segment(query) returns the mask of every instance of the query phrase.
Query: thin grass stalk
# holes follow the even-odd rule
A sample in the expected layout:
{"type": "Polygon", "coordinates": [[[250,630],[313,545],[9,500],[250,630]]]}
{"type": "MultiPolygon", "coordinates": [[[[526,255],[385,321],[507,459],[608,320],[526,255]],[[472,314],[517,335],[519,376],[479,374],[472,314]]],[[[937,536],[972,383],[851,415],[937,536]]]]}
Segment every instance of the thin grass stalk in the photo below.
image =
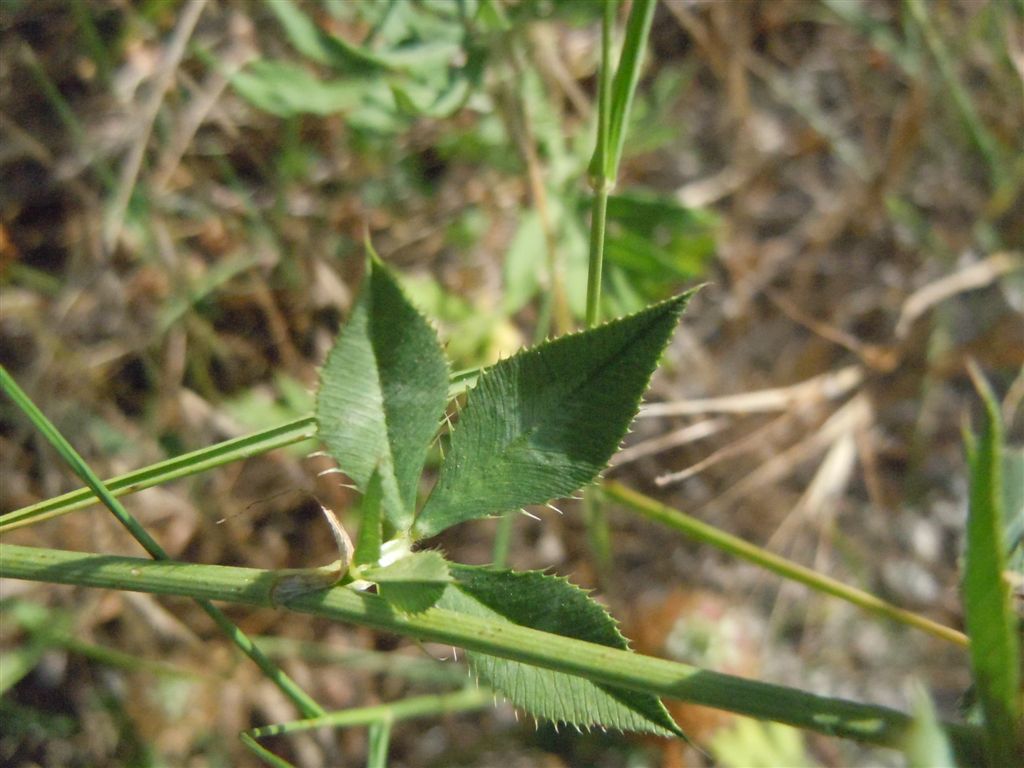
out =
{"type": "MultiPolygon", "coordinates": [[[[154,560],[170,561],[170,556],[110,492],[84,460],[21,388],[4,367],[0,365],[0,389],[8,395],[40,431],[72,469],[87,485],[154,560]]],[[[199,605],[236,646],[254,661],[264,674],[289,697],[306,718],[324,714],[323,709],[290,678],[214,605],[207,600],[199,599],[199,605]]]]}
{"type": "Polygon", "coordinates": [[[956,74],[952,56],[929,17],[934,7],[929,8],[920,0],[904,0],[911,16],[920,29],[930,53],[937,63],[940,76],[958,112],[969,139],[984,159],[995,187],[1001,187],[1007,180],[1006,166],[1002,159],[998,144],[981,119],[967,91],[956,74]]]}
{"type": "MultiPolygon", "coordinates": [[[[592,200],[586,311],[585,323],[588,328],[596,326],[600,320],[601,293],[608,196],[614,183],[609,177],[611,151],[612,77],[611,66],[612,32],[618,0],[605,0],[602,28],[601,60],[598,88],[598,127],[595,150],[589,169],[590,183],[595,195],[592,200]]],[[[598,564],[598,570],[602,585],[609,586],[614,582],[609,576],[611,563],[610,550],[600,546],[611,540],[607,522],[599,499],[594,498],[594,489],[589,487],[584,490],[584,523],[593,554],[598,564]]]]}
{"type": "Polygon", "coordinates": [[[84,45],[97,68],[98,80],[104,87],[108,86],[113,66],[102,38],[93,18],[91,9],[86,4],[85,0],[73,0],[70,4],[72,15],[84,41],[84,45]]]}
{"type": "Polygon", "coordinates": [[[640,70],[650,31],[656,6],[656,0],[635,0],[627,25],[625,37],[619,62],[612,85],[612,97],[610,106],[608,150],[611,152],[608,158],[607,175],[614,181],[616,180],[626,134],[629,116],[639,80],[640,70]]]}
{"type": "Polygon", "coordinates": [[[293,764],[281,758],[260,744],[247,732],[241,732],[239,737],[244,746],[252,753],[259,758],[266,764],[274,768],[296,768],[293,764]]]}
{"type": "Polygon", "coordinates": [[[506,567],[511,541],[513,524],[515,512],[507,512],[498,519],[497,527],[492,545],[492,565],[498,568],[502,568],[506,567]]]}
{"type": "MultiPolygon", "coordinates": [[[[728,675],[510,624],[434,608],[413,615],[396,612],[383,598],[338,586],[328,590],[300,595],[287,601],[283,608],[427,641],[438,642],[591,679],[596,682],[673,698],[836,736],[894,748],[901,748],[913,721],[909,715],[885,707],[814,695],[808,692],[728,675]]],[[[0,544],[3,577],[223,601],[266,608],[274,607],[272,594],[279,572],[237,567],[186,564],[0,544]]],[[[979,762],[982,736],[979,727],[963,724],[945,724],[954,745],[967,762],[979,762]]]]}
{"type": "Polygon", "coordinates": [[[590,236],[586,316],[586,327],[593,327],[599,322],[601,289],[608,194],[615,181],[610,178],[610,140],[611,102],[613,78],[611,71],[612,28],[618,3],[617,0],[605,0],[602,24],[601,61],[598,86],[598,126],[596,144],[589,171],[591,186],[594,192],[590,236]]]}
{"type": "Polygon", "coordinates": [[[240,735],[244,745],[271,766],[292,765],[258,743],[257,739],[293,734],[321,728],[368,727],[366,768],[386,768],[392,728],[395,723],[404,720],[473,711],[490,706],[494,700],[494,694],[486,689],[472,687],[445,694],[405,698],[397,702],[332,712],[320,717],[261,727],[247,731],[240,735]]]}
{"type": "Polygon", "coordinates": [[[957,630],[933,621],[916,613],[902,609],[867,592],[845,584],[766,550],[679,511],[614,481],[605,481],[602,488],[607,496],[640,514],[700,542],[711,546],[752,563],[786,579],[805,585],[819,592],[837,597],[877,615],[923,631],[964,648],[970,645],[967,636],[957,630]]]}
{"type": "Polygon", "coordinates": [[[248,733],[256,739],[302,732],[324,727],[337,728],[359,726],[370,726],[385,721],[393,723],[403,720],[477,710],[493,705],[495,694],[488,689],[472,686],[455,692],[406,698],[395,702],[328,713],[320,717],[252,729],[248,733]]]}
{"type": "MultiPolygon", "coordinates": [[[[311,414],[287,423],[200,449],[102,481],[105,488],[115,497],[123,496],[274,450],[312,438],[316,431],[315,419],[311,414]]],[[[99,498],[92,489],[86,487],[27,506],[0,516],[0,534],[28,525],[51,519],[98,502],[99,498]]]]}
{"type": "MultiPolygon", "coordinates": [[[[46,99],[69,134],[73,144],[80,149],[87,146],[85,131],[75,112],[39,60],[31,46],[23,42],[19,53],[46,99]]],[[[112,189],[116,182],[113,172],[103,161],[95,161],[92,166],[105,190],[112,189]]]]}
{"type": "MultiPolygon", "coordinates": [[[[313,438],[316,434],[315,415],[308,414],[286,423],[177,456],[103,481],[106,487],[116,498],[265,453],[313,438]]],[[[0,534],[43,521],[86,507],[100,500],[88,487],[82,488],[0,515],[0,534]]],[[[448,396],[453,398],[474,384],[480,369],[475,368],[453,373],[448,396]]]]}
{"type": "Polygon", "coordinates": [[[589,485],[584,491],[582,506],[588,544],[592,554],[595,559],[598,573],[602,580],[601,586],[607,591],[615,590],[616,585],[612,579],[605,579],[606,575],[611,574],[614,560],[611,535],[604,509],[604,499],[599,489],[589,485]]]}
{"type": "MultiPolygon", "coordinates": [[[[586,315],[586,327],[595,327],[600,320],[604,250],[607,221],[608,198],[615,185],[629,114],[639,77],[639,70],[654,14],[655,0],[636,0],[631,10],[618,67],[613,76],[611,68],[612,32],[618,0],[605,0],[602,22],[601,62],[598,87],[598,128],[595,150],[589,167],[590,181],[594,194],[591,215],[586,315]]],[[[593,487],[584,490],[585,527],[606,588],[612,586],[612,580],[604,576],[610,572],[612,558],[608,525],[600,499],[594,496],[593,487]]]]}
{"type": "Polygon", "coordinates": [[[590,237],[590,261],[588,271],[587,302],[585,322],[588,327],[595,327],[600,320],[600,305],[603,265],[603,256],[606,222],[607,206],[609,190],[606,184],[601,183],[595,190],[592,205],[592,219],[590,237]]]}

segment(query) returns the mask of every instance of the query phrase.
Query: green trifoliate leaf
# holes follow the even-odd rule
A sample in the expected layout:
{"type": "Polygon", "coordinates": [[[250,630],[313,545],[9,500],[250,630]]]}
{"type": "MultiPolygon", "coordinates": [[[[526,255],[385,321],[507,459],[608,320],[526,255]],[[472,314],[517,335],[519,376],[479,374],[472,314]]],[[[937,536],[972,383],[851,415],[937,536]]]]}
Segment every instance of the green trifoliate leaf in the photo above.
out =
{"type": "Polygon", "coordinates": [[[407,613],[421,612],[433,606],[439,599],[452,579],[449,569],[449,565],[439,553],[434,551],[424,551],[411,554],[387,566],[367,569],[361,573],[362,577],[377,584],[379,594],[397,609],[407,613]]]}
{"type": "Polygon", "coordinates": [[[414,539],[431,536],[459,522],[508,511],[567,495],[596,478],[617,448],[639,406],[640,398],[691,294],[687,293],[591,330],[562,337],[520,353],[484,371],[462,411],[436,485],[413,526],[414,539]]]}
{"type": "Polygon", "coordinates": [[[375,470],[380,472],[384,515],[397,529],[406,530],[412,522],[418,484],[426,455],[447,402],[448,368],[436,334],[427,320],[409,303],[388,271],[374,259],[351,315],[329,355],[322,372],[316,410],[319,435],[342,470],[365,492],[375,470]]]}
{"type": "MultiPolygon", "coordinates": [[[[451,564],[451,573],[455,580],[446,590],[438,604],[443,608],[496,621],[519,625],[620,649],[628,647],[613,618],[583,591],[563,579],[538,572],[514,572],[451,564]]],[[[477,675],[516,706],[538,717],[583,728],[600,727],[670,736],[683,735],[657,697],[591,681],[584,678],[478,653],[469,653],[470,664],[477,675]]]]}

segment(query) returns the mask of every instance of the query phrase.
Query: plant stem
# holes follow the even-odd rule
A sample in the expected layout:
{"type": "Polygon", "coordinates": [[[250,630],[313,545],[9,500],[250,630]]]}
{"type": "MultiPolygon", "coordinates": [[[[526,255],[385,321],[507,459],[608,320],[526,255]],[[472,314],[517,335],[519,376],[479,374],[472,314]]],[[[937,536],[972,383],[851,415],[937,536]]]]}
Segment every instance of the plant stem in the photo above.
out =
{"type": "Polygon", "coordinates": [[[498,568],[502,568],[506,567],[511,540],[515,512],[507,512],[498,519],[497,528],[492,546],[492,566],[498,568]]]}
{"type": "Polygon", "coordinates": [[[655,0],[635,0],[629,16],[626,33],[617,68],[613,76],[611,69],[612,29],[618,4],[617,0],[606,0],[602,22],[601,64],[598,87],[598,129],[595,150],[589,167],[590,183],[594,192],[590,238],[586,323],[589,328],[597,325],[599,318],[608,196],[615,187],[629,116],[639,77],[640,68],[654,14],[655,0]]]}
{"type": "MultiPolygon", "coordinates": [[[[22,41],[19,52],[22,62],[26,65],[42,91],[49,105],[53,109],[79,151],[88,145],[85,130],[69,103],[41,63],[30,45],[22,41]]],[[[111,190],[115,185],[115,178],[111,169],[101,160],[97,160],[91,166],[106,190],[111,190]]]]}
{"type": "Polygon", "coordinates": [[[105,487],[84,460],[21,388],[4,367],[0,365],[0,387],[23,412],[69,465],[76,475],[86,483],[143,548],[155,559],[170,559],[166,552],[105,487]]]}
{"type": "Polygon", "coordinates": [[[245,747],[267,764],[273,768],[296,768],[293,764],[279,757],[261,745],[247,732],[241,732],[239,737],[245,747]]]}
{"type": "Polygon", "coordinates": [[[628,21],[622,49],[612,88],[609,123],[608,149],[611,153],[607,165],[609,179],[616,179],[626,133],[629,115],[639,79],[639,74],[653,19],[657,0],[635,0],[628,21]]]}
{"type": "Polygon", "coordinates": [[[905,4],[909,11],[909,15],[919,27],[926,44],[938,67],[939,74],[946,86],[949,97],[959,114],[970,141],[982,156],[987,166],[994,186],[998,187],[1007,181],[1006,165],[1002,160],[999,146],[981,119],[967,91],[956,74],[952,58],[938,31],[929,18],[931,11],[922,0],[906,0],[905,4]]]}
{"type": "Polygon", "coordinates": [[[670,507],[614,481],[606,481],[601,488],[612,499],[647,517],[698,541],[715,547],[768,570],[782,577],[805,585],[817,591],[837,597],[875,614],[927,632],[934,636],[965,648],[969,645],[968,638],[961,632],[891,604],[867,592],[845,584],[759,547],[670,507]]]}
{"type": "MultiPolygon", "coordinates": [[[[607,222],[608,197],[615,186],[630,111],[639,77],[639,70],[654,14],[655,0],[636,0],[631,10],[618,66],[613,76],[611,68],[612,31],[618,4],[617,0],[605,0],[602,28],[601,63],[598,87],[598,128],[595,149],[589,168],[590,183],[594,193],[591,216],[586,315],[586,327],[595,327],[600,319],[604,251],[607,222]]],[[[611,563],[610,533],[602,505],[592,486],[584,490],[586,528],[606,589],[615,583],[609,576],[611,563]]]]}
{"type": "MultiPolygon", "coordinates": [[[[908,715],[888,708],[814,695],[803,691],[745,679],[518,626],[434,608],[412,615],[398,613],[382,598],[342,587],[296,596],[285,605],[292,610],[475,651],[580,676],[601,683],[661,695],[841,737],[896,748],[900,747],[913,720],[908,715]]],[[[195,565],[0,544],[0,561],[4,577],[225,601],[269,608],[276,572],[225,566],[195,565]]],[[[972,725],[952,724],[946,726],[955,747],[969,761],[979,761],[981,745],[981,730],[972,725]]]]}
{"type": "MultiPolygon", "coordinates": [[[[308,415],[285,424],[194,451],[103,481],[104,485],[113,496],[118,497],[198,473],[312,438],[316,431],[314,416],[308,415]]],[[[83,488],[10,512],[0,517],[0,534],[24,526],[51,519],[97,502],[100,498],[89,488],[83,488]]]]}
{"type": "MultiPolygon", "coordinates": [[[[0,387],[28,417],[70,466],[154,560],[169,561],[170,556],[110,492],[78,453],[21,388],[4,367],[0,365],[0,387]]],[[[286,694],[307,718],[323,714],[322,708],[273,662],[254,645],[252,641],[208,600],[198,599],[199,605],[236,646],[252,659],[266,676],[286,694]]]]}
{"type": "Polygon", "coordinates": [[[257,738],[301,732],[323,727],[344,727],[370,725],[384,721],[396,722],[400,720],[477,710],[493,703],[495,694],[489,690],[473,686],[451,693],[406,698],[392,703],[350,709],[329,713],[320,717],[257,728],[248,732],[252,737],[257,738]]]}
{"type": "Polygon", "coordinates": [[[611,576],[613,569],[613,551],[610,531],[605,513],[605,499],[599,488],[591,484],[584,489],[582,507],[589,548],[594,558],[601,587],[610,594],[618,586],[611,576]]]}
{"type": "MultiPolygon", "coordinates": [[[[600,319],[602,279],[608,196],[613,183],[608,176],[609,161],[612,78],[610,63],[612,42],[611,32],[618,0],[605,0],[602,28],[601,62],[598,89],[598,129],[595,149],[589,169],[590,181],[594,194],[592,201],[587,292],[585,321],[588,328],[596,326],[600,319]]],[[[612,584],[609,551],[593,546],[610,540],[607,523],[598,500],[594,498],[594,487],[588,487],[584,490],[585,524],[592,551],[596,559],[602,585],[612,584]]]]}
{"type": "Polygon", "coordinates": [[[590,237],[590,252],[588,272],[586,323],[587,327],[593,327],[598,324],[600,317],[600,304],[603,262],[603,253],[606,223],[606,217],[609,185],[603,183],[595,189],[592,205],[592,219],[590,237]]]}
{"type": "Polygon", "coordinates": [[[591,186],[594,192],[590,238],[586,314],[586,325],[591,328],[598,323],[600,314],[600,302],[608,194],[614,184],[613,171],[610,166],[610,135],[612,76],[610,63],[612,43],[611,32],[618,0],[605,0],[602,22],[601,62],[598,87],[598,127],[596,144],[589,170],[591,186]]]}
{"type": "Polygon", "coordinates": [[[394,723],[402,720],[479,710],[491,704],[495,695],[487,689],[473,687],[450,693],[407,698],[397,702],[332,712],[320,717],[267,726],[243,732],[240,737],[245,746],[269,765],[279,768],[295,768],[290,764],[258,743],[257,739],[306,731],[321,728],[337,728],[359,726],[368,726],[368,747],[367,768],[386,768],[391,728],[394,723]]]}
{"type": "MultiPolygon", "coordinates": [[[[316,434],[315,415],[309,414],[287,423],[184,454],[104,481],[105,485],[115,498],[162,484],[313,438],[316,434]]],[[[0,534],[25,526],[48,520],[95,503],[100,500],[90,488],[82,488],[77,490],[18,509],[0,516],[0,534]]],[[[453,398],[474,384],[481,369],[475,368],[453,373],[448,396],[453,398]]]]}

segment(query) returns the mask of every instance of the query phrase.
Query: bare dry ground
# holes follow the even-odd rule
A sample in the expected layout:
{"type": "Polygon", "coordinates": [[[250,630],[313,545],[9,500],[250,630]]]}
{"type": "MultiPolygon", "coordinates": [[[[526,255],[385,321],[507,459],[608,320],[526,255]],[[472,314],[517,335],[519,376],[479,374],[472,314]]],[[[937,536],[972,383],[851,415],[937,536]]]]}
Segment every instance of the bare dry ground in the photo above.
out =
{"type": "MultiPolygon", "coordinates": [[[[481,72],[453,114],[410,114],[387,89],[295,49],[270,5],[247,1],[1,0],[0,14],[0,360],[103,477],[303,415],[318,369],[359,285],[363,228],[439,326],[458,365],[474,366],[576,324],[599,27],[593,2],[502,1],[511,30],[480,37],[481,72]],[[287,63],[294,80],[282,86],[263,71],[264,103],[238,80],[260,60],[287,63]],[[304,77],[338,86],[324,97],[304,77]]],[[[618,191],[631,198],[614,229],[619,254],[608,280],[615,312],[703,281],[626,445],[608,474],[743,537],[952,626],[962,626],[957,569],[966,505],[960,428],[976,402],[964,366],[974,358],[1001,395],[1010,442],[1024,442],[1024,9],[1017,0],[777,0],[769,2],[669,0],[659,5],[618,191]]],[[[0,762],[11,766],[256,765],[235,734],[297,714],[190,602],[5,581],[0,640],[7,655],[45,636],[49,648],[1,700],[0,762]]],[[[948,717],[970,682],[962,650],[792,585],[614,508],[609,510],[613,564],[598,568],[577,502],[565,501],[562,517],[546,509],[515,523],[510,561],[516,568],[551,568],[600,593],[643,650],[829,694],[904,707],[911,677],[925,682],[948,717]]],[[[334,558],[310,491],[345,518],[354,500],[304,444],[128,497],[128,505],[176,559],[275,568],[317,564],[334,558]]],[[[728,718],[676,711],[709,754],[687,753],[618,737],[556,734],[498,710],[396,726],[393,766],[609,766],[743,764],[708,745],[728,718]]],[[[448,687],[442,649],[270,611],[229,611],[245,631],[260,637],[300,683],[329,710],[364,705],[448,687]]],[[[0,510],[7,512],[77,487],[74,477],[7,401],[0,405],[0,510]]],[[[5,534],[6,542],[135,555],[140,550],[99,506],[5,534]]],[[[366,733],[355,729],[267,741],[270,748],[301,766],[362,765],[366,733]]],[[[352,43],[382,46],[384,3],[301,3],[318,25],[352,43]]],[[[795,753],[816,765],[899,764],[900,756],[809,735],[795,753]]],[[[489,563],[494,521],[461,526],[438,542],[454,560],[489,563]]],[[[413,3],[416,11],[460,30],[462,3],[413,3]]],[[[466,66],[462,48],[441,68],[466,66]]]]}

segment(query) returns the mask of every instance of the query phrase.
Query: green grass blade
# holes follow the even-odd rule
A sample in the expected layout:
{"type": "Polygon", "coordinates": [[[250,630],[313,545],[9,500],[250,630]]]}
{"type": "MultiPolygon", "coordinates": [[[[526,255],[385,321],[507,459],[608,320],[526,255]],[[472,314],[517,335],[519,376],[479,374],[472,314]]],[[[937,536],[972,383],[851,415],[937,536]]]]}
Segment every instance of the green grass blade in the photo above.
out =
{"type": "MultiPolygon", "coordinates": [[[[500,624],[435,608],[413,615],[399,615],[384,599],[342,586],[325,591],[297,596],[286,604],[288,609],[424,640],[442,643],[585,677],[594,681],[776,721],[830,735],[901,749],[912,721],[909,715],[884,707],[819,696],[800,690],[754,681],[505,623],[500,624]]],[[[0,544],[2,577],[228,601],[239,604],[272,607],[271,592],[276,572],[245,568],[164,562],[0,544]]],[[[955,750],[965,762],[978,763],[981,755],[981,730],[972,725],[950,724],[946,727],[955,750]]]]}
{"type": "Polygon", "coordinates": [[[634,0],[627,26],[623,47],[612,87],[610,109],[608,147],[610,155],[607,159],[608,176],[614,179],[617,175],[630,112],[639,77],[642,62],[655,10],[656,0],[634,0]]]}
{"type": "Polygon", "coordinates": [[[392,720],[388,719],[371,724],[368,729],[368,745],[367,768],[387,768],[387,762],[392,724],[392,720]]]}
{"type": "MultiPolygon", "coordinates": [[[[611,71],[612,28],[618,4],[617,0],[606,0],[602,22],[602,52],[598,89],[598,127],[596,145],[590,166],[591,186],[594,192],[591,208],[591,216],[585,321],[588,328],[595,327],[600,320],[609,194],[615,185],[630,111],[639,76],[639,70],[653,17],[655,0],[636,0],[631,9],[624,43],[617,69],[613,77],[611,71]]],[[[586,517],[588,536],[594,543],[609,539],[606,519],[599,513],[586,517]]],[[[584,491],[588,509],[594,511],[599,509],[590,496],[595,492],[590,487],[584,491]]],[[[599,559],[603,559],[601,551],[597,550],[599,559]]]]}
{"type": "Polygon", "coordinates": [[[3,366],[0,366],[0,388],[17,406],[53,447],[79,478],[85,482],[145,550],[155,559],[170,559],[165,551],[106,488],[84,460],[14,380],[3,366]]]}
{"type": "Polygon", "coordinates": [[[691,538],[753,563],[782,577],[805,585],[817,591],[837,597],[878,615],[916,628],[963,647],[968,645],[967,637],[963,634],[920,615],[897,607],[869,593],[843,583],[777,555],[663,504],[614,481],[606,481],[602,487],[605,493],[612,499],[643,515],[691,538]]]}
{"type": "MultiPolygon", "coordinates": [[[[314,438],[316,434],[316,425],[313,413],[286,423],[171,458],[103,481],[108,490],[116,497],[120,497],[284,447],[314,438]]],[[[0,515],[0,535],[21,527],[42,522],[97,503],[100,499],[88,488],[83,488],[0,515]]],[[[471,369],[452,374],[448,397],[453,398],[475,385],[480,369],[471,369]]]]}
{"type": "Polygon", "coordinates": [[[265,763],[273,768],[296,768],[293,764],[276,755],[261,745],[247,732],[242,732],[239,737],[245,747],[265,763]]]}
{"type": "Polygon", "coordinates": [[[1008,165],[1003,158],[1000,146],[982,120],[967,90],[956,73],[953,59],[944,41],[930,19],[931,10],[923,0],[905,0],[911,17],[919,27],[931,54],[938,66],[938,71],[946,88],[946,93],[958,112],[969,139],[987,164],[994,186],[1000,186],[1006,181],[1008,165]]]}
{"type": "MultiPolygon", "coordinates": [[[[310,414],[289,422],[184,454],[103,481],[105,486],[116,498],[206,471],[314,438],[316,434],[315,416],[310,414]]],[[[90,488],[83,488],[0,515],[0,535],[15,529],[45,521],[97,503],[99,499],[90,488]]],[[[481,369],[475,368],[453,374],[448,393],[449,400],[474,386],[481,369]]]]}
{"type": "MultiPolygon", "coordinates": [[[[4,366],[0,366],[0,389],[10,397],[70,466],[154,560],[169,561],[168,554],[110,492],[78,453],[12,378],[4,366]]],[[[310,697],[270,659],[262,653],[242,631],[237,627],[217,608],[207,600],[198,600],[199,605],[218,626],[239,648],[254,661],[264,674],[288,696],[305,716],[315,716],[324,713],[318,704],[310,697]]]]}
{"type": "Polygon", "coordinates": [[[913,46],[902,40],[890,26],[884,21],[874,18],[867,8],[867,3],[862,0],[820,0],[821,4],[840,21],[865,38],[873,47],[893,60],[906,73],[918,78],[920,70],[920,56],[913,46]]]}
{"type": "MultiPolygon", "coordinates": [[[[66,129],[73,143],[79,148],[88,146],[85,129],[82,123],[71,106],[38,58],[30,45],[22,43],[20,53],[31,74],[42,91],[48,103],[66,129]]],[[[98,160],[91,165],[103,183],[104,189],[111,190],[116,186],[116,180],[113,172],[103,160],[98,160]]]]}
{"type": "Polygon", "coordinates": [[[984,717],[989,763],[994,766],[1019,764],[1021,754],[1019,707],[1020,679],[1017,619],[1014,612],[1006,576],[1006,546],[1003,539],[1002,438],[998,404],[992,390],[973,365],[970,370],[984,407],[982,432],[971,443],[969,451],[970,477],[970,502],[964,563],[963,591],[966,629],[971,640],[971,660],[975,685],[984,717]]]}
{"type": "Polygon", "coordinates": [[[105,86],[109,86],[109,79],[114,68],[112,64],[105,44],[93,18],[93,9],[88,6],[85,0],[74,0],[69,4],[76,26],[80,31],[86,51],[96,65],[99,82],[105,86]]]}
{"type": "Polygon", "coordinates": [[[594,188],[599,189],[611,175],[610,156],[610,127],[612,90],[614,74],[611,67],[612,31],[619,0],[608,0],[603,7],[602,29],[601,62],[598,77],[598,121],[595,148],[589,170],[594,188]]]}
{"type": "Polygon", "coordinates": [[[611,151],[610,136],[611,102],[613,77],[611,70],[612,27],[614,23],[617,0],[609,0],[605,3],[602,25],[601,63],[598,84],[598,123],[596,143],[589,169],[591,186],[594,192],[591,217],[586,308],[586,327],[594,327],[600,320],[600,305],[608,195],[615,183],[610,164],[611,151]]]}
{"type": "MultiPolygon", "coordinates": [[[[285,424],[194,451],[107,480],[102,483],[113,496],[118,497],[238,461],[312,438],[317,433],[314,418],[311,414],[285,424]]],[[[100,500],[91,488],[83,488],[10,512],[0,517],[0,534],[28,525],[44,521],[90,505],[100,500]]]]}

